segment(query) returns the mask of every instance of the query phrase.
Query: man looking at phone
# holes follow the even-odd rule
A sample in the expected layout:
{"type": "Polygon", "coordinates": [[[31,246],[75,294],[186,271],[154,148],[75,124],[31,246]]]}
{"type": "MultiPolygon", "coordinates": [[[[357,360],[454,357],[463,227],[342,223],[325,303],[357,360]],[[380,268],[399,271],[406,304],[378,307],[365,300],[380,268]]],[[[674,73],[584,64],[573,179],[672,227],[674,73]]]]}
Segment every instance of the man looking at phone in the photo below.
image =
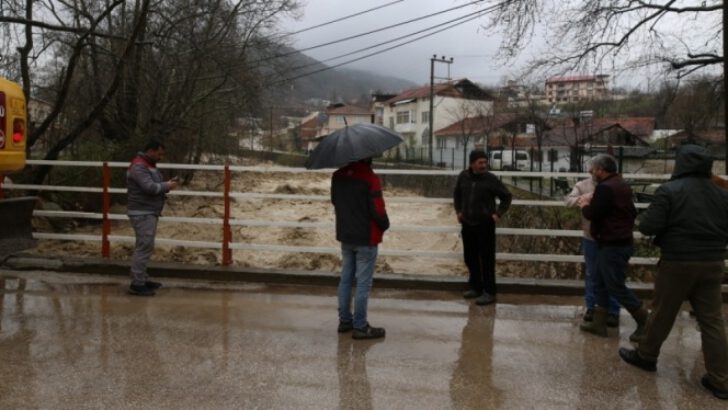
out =
{"type": "Polygon", "coordinates": [[[165,146],[157,141],[151,141],[144,147],[144,151],[137,154],[132,160],[127,171],[128,205],[128,216],[135,233],[135,246],[131,268],[131,282],[128,292],[133,295],[140,296],[153,296],[161,284],[150,280],[147,271],[147,265],[153,253],[158,220],[165,203],[166,193],[177,187],[176,177],[165,182],[161,173],[155,165],[165,156],[165,146]]]}

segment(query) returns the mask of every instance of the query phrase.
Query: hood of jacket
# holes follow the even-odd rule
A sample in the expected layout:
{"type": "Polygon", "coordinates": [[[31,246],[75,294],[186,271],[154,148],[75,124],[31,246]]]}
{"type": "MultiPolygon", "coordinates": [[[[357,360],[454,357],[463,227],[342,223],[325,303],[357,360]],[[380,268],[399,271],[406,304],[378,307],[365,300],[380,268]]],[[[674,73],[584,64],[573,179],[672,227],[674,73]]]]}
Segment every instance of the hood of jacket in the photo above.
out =
{"type": "Polygon", "coordinates": [[[676,158],[676,164],[671,179],[676,179],[690,175],[700,175],[710,177],[712,172],[712,167],[713,159],[704,148],[697,145],[683,145],[678,150],[676,158]]]}

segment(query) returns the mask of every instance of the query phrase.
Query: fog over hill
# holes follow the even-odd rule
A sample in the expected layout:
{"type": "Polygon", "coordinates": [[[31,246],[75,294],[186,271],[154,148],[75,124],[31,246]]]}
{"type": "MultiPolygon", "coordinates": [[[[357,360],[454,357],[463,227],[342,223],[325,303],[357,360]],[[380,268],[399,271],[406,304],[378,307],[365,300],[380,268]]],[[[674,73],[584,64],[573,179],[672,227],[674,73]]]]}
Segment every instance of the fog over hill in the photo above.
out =
{"type": "MultiPolygon", "coordinates": [[[[419,85],[409,80],[365,71],[339,67],[296,79],[291,86],[285,88],[289,99],[295,101],[302,101],[312,98],[328,100],[333,102],[346,101],[363,96],[369,96],[371,92],[376,91],[388,93],[394,93],[419,85]]],[[[307,66],[293,72],[286,77],[290,78],[316,71],[326,67],[326,65],[314,59],[302,54],[297,54],[290,57],[288,63],[295,67],[307,66]]]]}

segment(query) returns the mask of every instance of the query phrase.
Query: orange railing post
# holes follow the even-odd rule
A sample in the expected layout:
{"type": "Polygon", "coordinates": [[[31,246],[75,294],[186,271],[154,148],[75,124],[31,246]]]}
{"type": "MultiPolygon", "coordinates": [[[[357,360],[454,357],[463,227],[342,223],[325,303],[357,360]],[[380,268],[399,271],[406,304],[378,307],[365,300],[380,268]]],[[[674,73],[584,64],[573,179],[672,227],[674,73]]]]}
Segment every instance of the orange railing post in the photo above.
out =
{"type": "Polygon", "coordinates": [[[226,164],[224,170],[224,205],[223,228],[222,257],[222,263],[224,266],[228,266],[232,264],[232,252],[230,248],[230,243],[232,240],[232,233],[230,225],[230,199],[231,177],[230,169],[228,164],[226,164]]]}
{"type": "Polygon", "coordinates": [[[102,228],[102,257],[106,258],[110,258],[110,247],[109,236],[111,231],[109,218],[110,200],[109,190],[110,182],[110,169],[107,162],[103,162],[103,176],[102,213],[103,217],[102,228]]]}

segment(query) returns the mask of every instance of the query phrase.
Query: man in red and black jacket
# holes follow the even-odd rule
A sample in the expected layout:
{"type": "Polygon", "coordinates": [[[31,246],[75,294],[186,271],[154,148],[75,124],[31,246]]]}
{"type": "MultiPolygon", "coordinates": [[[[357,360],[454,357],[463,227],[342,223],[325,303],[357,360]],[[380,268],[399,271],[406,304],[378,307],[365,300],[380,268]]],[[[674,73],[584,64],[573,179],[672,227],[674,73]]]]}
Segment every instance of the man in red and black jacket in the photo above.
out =
{"type": "Polygon", "coordinates": [[[128,207],[128,216],[135,233],[135,245],[131,268],[131,275],[132,279],[128,292],[133,295],[140,296],[153,296],[161,284],[150,280],[147,270],[148,263],[153,253],[158,220],[164,206],[167,193],[177,187],[176,179],[165,180],[156,165],[165,155],[165,146],[157,141],[152,141],[147,144],[142,152],[138,153],[132,160],[127,171],[128,207]]]}
{"type": "Polygon", "coordinates": [[[618,173],[615,159],[609,155],[603,154],[595,157],[592,161],[592,172],[598,183],[591,199],[586,198],[579,201],[583,216],[591,222],[591,233],[598,246],[596,274],[594,278],[595,307],[593,321],[581,324],[581,330],[607,337],[606,319],[608,314],[607,308],[610,296],[629,311],[637,323],[637,328],[630,336],[630,341],[637,342],[643,337],[648,314],[642,303],[631,290],[627,288],[625,283],[629,260],[633,253],[633,231],[637,214],[631,189],[618,173]]]}
{"type": "Polygon", "coordinates": [[[331,200],[335,208],[336,220],[336,239],[341,242],[342,256],[342,272],[338,288],[339,334],[353,330],[353,339],[371,339],[385,337],[385,329],[370,326],[367,320],[367,312],[368,296],[372,281],[378,250],[378,244],[381,243],[384,231],[389,228],[389,221],[386,211],[380,181],[371,168],[371,158],[351,163],[333,173],[331,189],[331,200]],[[351,309],[352,286],[356,279],[356,292],[354,296],[354,314],[351,309]]]}

